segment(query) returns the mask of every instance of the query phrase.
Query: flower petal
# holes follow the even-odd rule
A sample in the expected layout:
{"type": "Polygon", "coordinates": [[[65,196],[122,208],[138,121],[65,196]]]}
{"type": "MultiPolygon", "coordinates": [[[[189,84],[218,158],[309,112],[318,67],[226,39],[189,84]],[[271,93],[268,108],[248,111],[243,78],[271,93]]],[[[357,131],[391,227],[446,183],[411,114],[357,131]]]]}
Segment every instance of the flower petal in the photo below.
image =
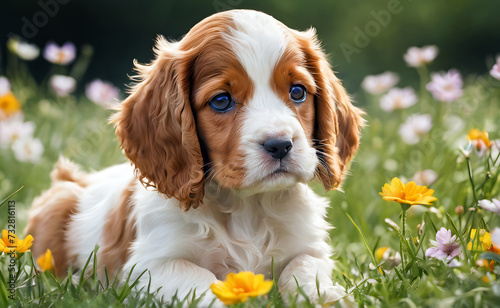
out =
{"type": "Polygon", "coordinates": [[[479,206],[486,210],[497,214],[500,215],[500,202],[497,201],[499,200],[494,199],[492,200],[496,200],[498,203],[490,201],[486,199],[485,199],[478,201],[479,206]]]}

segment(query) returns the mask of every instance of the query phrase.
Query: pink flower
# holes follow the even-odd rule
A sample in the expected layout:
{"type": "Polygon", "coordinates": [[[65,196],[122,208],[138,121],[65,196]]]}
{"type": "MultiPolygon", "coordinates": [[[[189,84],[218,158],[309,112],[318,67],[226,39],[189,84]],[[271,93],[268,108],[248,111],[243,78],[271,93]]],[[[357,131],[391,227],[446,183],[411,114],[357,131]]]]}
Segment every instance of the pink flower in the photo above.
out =
{"type": "Polygon", "coordinates": [[[497,79],[500,80],[500,57],[499,57],[495,60],[497,60],[496,64],[494,65],[490,71],[491,76],[492,76],[497,79]]]}
{"type": "Polygon", "coordinates": [[[384,111],[389,112],[393,111],[397,109],[404,109],[409,107],[417,103],[418,99],[414,91],[411,87],[407,87],[402,89],[400,88],[393,88],[385,95],[380,99],[380,106],[384,111]]]}
{"type": "Polygon", "coordinates": [[[415,144],[420,141],[420,137],[430,131],[432,127],[432,117],[428,114],[418,115],[420,114],[416,114],[409,116],[405,123],[401,124],[398,131],[404,142],[408,144],[415,144]]]}
{"type": "Polygon", "coordinates": [[[459,72],[456,70],[452,69],[445,73],[431,73],[431,82],[427,84],[426,88],[430,92],[436,100],[444,102],[451,102],[456,100],[463,95],[463,89],[462,91],[463,82],[459,72]]]}
{"type": "Polygon", "coordinates": [[[110,83],[97,79],[93,81],[88,85],[86,89],[86,96],[91,100],[97,104],[107,108],[111,107],[113,105],[117,104],[117,100],[119,95],[119,90],[110,83]]]}
{"type": "Polygon", "coordinates": [[[461,246],[457,242],[457,235],[452,236],[451,231],[444,228],[441,228],[436,235],[436,241],[430,240],[431,244],[434,246],[426,250],[425,255],[427,257],[435,258],[439,260],[446,260],[447,262],[451,262],[453,258],[457,257],[461,252],[461,246]]]}
{"type": "Polygon", "coordinates": [[[500,215],[500,200],[493,198],[492,201],[485,199],[479,201],[479,206],[488,211],[493,212],[499,215],[500,215]]]}
{"type": "Polygon", "coordinates": [[[48,61],[52,63],[64,65],[71,63],[75,59],[76,55],[76,48],[74,44],[70,42],[66,42],[61,48],[53,42],[49,42],[46,46],[44,52],[44,58],[48,61]]]}
{"type": "Polygon", "coordinates": [[[55,92],[57,96],[61,97],[65,97],[70,93],[74,91],[76,84],[76,82],[74,78],[69,76],[58,75],[54,75],[50,78],[49,83],[51,89],[55,92]]]}
{"type": "Polygon", "coordinates": [[[385,92],[391,88],[399,82],[399,78],[398,75],[392,72],[385,72],[378,75],[369,75],[364,78],[361,85],[363,89],[367,92],[371,94],[380,94],[385,92]]]}
{"type": "Polygon", "coordinates": [[[437,180],[438,176],[438,175],[434,170],[430,169],[426,169],[422,171],[419,171],[413,176],[412,180],[418,185],[430,186],[431,185],[437,180]]]}
{"type": "Polygon", "coordinates": [[[0,97],[5,95],[9,93],[10,93],[10,83],[6,77],[0,76],[0,97]]]}
{"type": "Polygon", "coordinates": [[[438,53],[438,49],[437,46],[432,45],[430,46],[424,46],[420,48],[416,47],[410,47],[407,52],[404,56],[404,59],[410,67],[419,67],[425,64],[432,62],[436,57],[438,53]]]}

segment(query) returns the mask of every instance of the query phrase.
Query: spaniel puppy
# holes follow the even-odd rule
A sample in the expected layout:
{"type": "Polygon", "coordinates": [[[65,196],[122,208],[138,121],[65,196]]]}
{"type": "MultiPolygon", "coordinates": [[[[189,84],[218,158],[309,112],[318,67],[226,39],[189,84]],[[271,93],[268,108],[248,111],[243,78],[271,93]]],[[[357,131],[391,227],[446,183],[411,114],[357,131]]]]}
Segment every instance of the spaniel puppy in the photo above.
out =
{"type": "MultiPolygon", "coordinates": [[[[312,29],[304,32],[292,30],[264,13],[247,10],[234,10],[213,15],[200,22],[179,42],[170,42],[160,37],[155,47],[156,57],[149,65],[137,65],[138,82],[112,118],[123,150],[132,163],[117,165],[99,172],[85,173],[69,161],[61,159],[52,173],[52,187],[34,201],[27,229],[36,239],[32,249],[35,259],[50,247],[54,256],[57,276],[64,275],[70,265],[81,270],[97,243],[100,247],[97,256],[98,269],[103,276],[105,266],[109,276],[119,272],[128,273],[135,264],[134,277],[146,270],[150,271],[152,291],[160,287],[159,295],[169,299],[176,293],[182,298],[195,289],[198,295],[208,290],[210,284],[232,272],[249,271],[279,278],[278,285],[282,292],[296,292],[298,283],[312,300],[318,298],[315,280],[319,280],[320,293],[329,302],[343,297],[343,290],[331,281],[333,264],[328,237],[329,224],[324,220],[329,201],[316,195],[306,184],[316,176],[327,190],[337,189],[350,160],[358,148],[362,112],[354,106],[329,65],[312,29]]],[[[208,305],[215,297],[207,291],[201,305],[208,305]]],[[[142,276],[139,287],[148,285],[147,274],[142,276]]]]}

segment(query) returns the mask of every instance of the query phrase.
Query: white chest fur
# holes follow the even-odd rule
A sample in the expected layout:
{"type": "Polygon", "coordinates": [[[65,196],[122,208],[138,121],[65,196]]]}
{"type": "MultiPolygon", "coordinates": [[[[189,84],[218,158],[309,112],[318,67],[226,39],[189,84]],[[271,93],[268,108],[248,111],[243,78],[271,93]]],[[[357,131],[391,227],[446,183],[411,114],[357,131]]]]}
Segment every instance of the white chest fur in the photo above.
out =
{"type": "Polygon", "coordinates": [[[183,212],[179,210],[176,200],[164,200],[153,192],[143,191],[135,195],[135,211],[137,222],[137,238],[133,248],[132,260],[137,258],[144,262],[148,258],[152,263],[160,260],[185,259],[213,272],[217,278],[222,279],[230,272],[251,271],[271,277],[271,265],[274,260],[274,272],[278,275],[286,264],[297,255],[305,253],[320,258],[328,258],[332,250],[325,241],[329,227],[324,218],[328,204],[327,200],[317,196],[306,184],[299,184],[285,191],[261,193],[249,196],[241,195],[234,191],[222,189],[214,184],[207,186],[204,207],[183,212]],[[139,256],[136,252],[147,252],[139,256]]]}

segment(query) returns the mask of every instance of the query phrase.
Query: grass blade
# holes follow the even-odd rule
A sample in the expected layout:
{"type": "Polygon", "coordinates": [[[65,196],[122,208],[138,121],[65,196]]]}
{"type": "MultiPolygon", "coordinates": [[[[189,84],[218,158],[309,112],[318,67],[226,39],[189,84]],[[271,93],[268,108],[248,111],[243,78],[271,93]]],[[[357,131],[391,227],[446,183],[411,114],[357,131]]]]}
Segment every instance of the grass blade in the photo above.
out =
{"type": "Polygon", "coordinates": [[[447,212],[446,215],[454,232],[459,238],[464,252],[466,257],[466,259],[468,259],[467,254],[468,256],[468,250],[462,235],[460,231],[459,231],[452,218],[447,212]]]}
{"type": "Polygon", "coordinates": [[[377,263],[376,259],[370,247],[365,239],[363,234],[361,230],[358,226],[354,221],[350,215],[345,211],[344,211],[352,223],[358,231],[360,235],[364,245],[365,246],[367,251],[368,251],[374,265],[378,264],[377,263]]]}
{"type": "Polygon", "coordinates": [[[23,186],[20,187],[20,188],[11,194],[6,198],[0,202],[0,207],[4,205],[2,204],[5,204],[7,201],[21,190],[25,187],[23,186]]]}

